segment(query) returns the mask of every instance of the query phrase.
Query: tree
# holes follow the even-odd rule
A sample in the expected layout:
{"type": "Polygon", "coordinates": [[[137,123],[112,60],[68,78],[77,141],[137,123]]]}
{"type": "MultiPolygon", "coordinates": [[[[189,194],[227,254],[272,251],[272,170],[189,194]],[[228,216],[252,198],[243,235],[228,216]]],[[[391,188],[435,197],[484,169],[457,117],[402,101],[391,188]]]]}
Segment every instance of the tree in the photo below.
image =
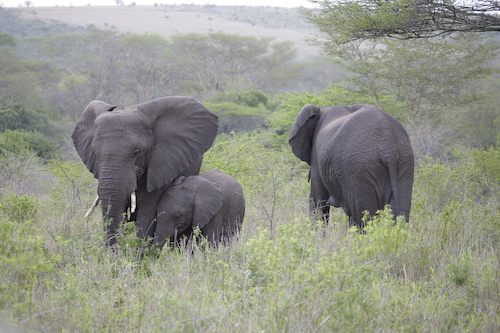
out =
{"type": "Polygon", "coordinates": [[[413,124],[419,119],[428,120],[435,117],[439,112],[458,105],[463,106],[476,101],[477,92],[467,89],[477,80],[490,74],[495,70],[488,64],[495,56],[499,46],[489,40],[466,34],[454,37],[417,40],[398,40],[383,38],[372,41],[356,41],[345,43],[322,43],[323,49],[330,55],[336,58],[346,69],[354,74],[349,80],[354,86],[364,89],[372,96],[374,104],[384,109],[379,100],[381,93],[385,91],[396,96],[404,105],[400,113],[395,114],[401,121],[413,124]]]}
{"type": "Polygon", "coordinates": [[[37,63],[24,60],[15,54],[15,48],[16,44],[13,36],[7,33],[0,33],[0,107],[15,103],[23,103],[31,105],[36,105],[40,100],[37,91],[38,78],[33,69],[37,67],[37,63]]]}
{"type": "Polygon", "coordinates": [[[472,1],[454,0],[343,0],[310,0],[310,2],[319,5],[320,9],[304,9],[305,16],[311,22],[319,27],[322,34],[326,35],[330,39],[346,42],[350,41],[371,39],[384,36],[402,39],[421,38],[427,38],[459,32],[477,32],[500,31],[500,17],[497,13],[500,9],[500,3],[495,0],[476,0],[472,1]]]}
{"type": "Polygon", "coordinates": [[[49,95],[54,108],[76,121],[89,102],[95,99],[102,99],[117,102],[125,100],[121,74],[119,70],[123,60],[120,56],[120,50],[122,35],[110,30],[105,31],[90,27],[86,34],[68,34],[51,37],[44,37],[30,38],[25,40],[33,49],[37,49],[37,58],[44,61],[49,61],[56,66],[62,75],[57,88],[49,95]]]}
{"type": "Polygon", "coordinates": [[[192,93],[205,97],[230,90],[260,89],[267,93],[277,89],[287,83],[291,75],[297,75],[298,71],[289,70],[289,66],[295,58],[296,51],[290,42],[272,43],[272,38],[234,35],[223,33],[211,33],[207,35],[193,33],[173,35],[171,49],[179,69],[184,76],[184,89],[192,93]]]}
{"type": "Polygon", "coordinates": [[[128,101],[131,103],[145,102],[166,95],[171,95],[177,85],[177,79],[175,76],[175,65],[170,53],[168,42],[158,35],[152,34],[137,35],[133,34],[124,36],[121,42],[121,55],[125,66],[119,69],[123,74],[124,84],[128,84],[131,94],[136,96],[136,101],[128,101]]]}

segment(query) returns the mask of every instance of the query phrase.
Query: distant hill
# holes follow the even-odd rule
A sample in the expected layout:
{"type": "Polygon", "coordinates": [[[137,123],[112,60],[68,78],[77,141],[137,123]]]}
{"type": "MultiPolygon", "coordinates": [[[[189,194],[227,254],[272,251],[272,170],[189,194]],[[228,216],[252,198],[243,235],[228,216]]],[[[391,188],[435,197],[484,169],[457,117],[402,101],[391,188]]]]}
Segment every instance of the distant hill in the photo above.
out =
{"type": "Polygon", "coordinates": [[[121,32],[141,33],[152,32],[167,38],[176,33],[200,33],[221,32],[244,35],[273,37],[277,41],[291,40],[296,44],[298,51],[298,60],[305,60],[319,54],[319,49],[309,45],[306,39],[311,37],[317,31],[315,27],[305,21],[297,8],[237,6],[191,5],[170,5],[134,6],[109,6],[59,7],[33,7],[16,9],[20,14],[19,18],[40,21],[50,23],[58,23],[72,26],[72,29],[92,25],[101,29],[115,29],[121,32]]]}

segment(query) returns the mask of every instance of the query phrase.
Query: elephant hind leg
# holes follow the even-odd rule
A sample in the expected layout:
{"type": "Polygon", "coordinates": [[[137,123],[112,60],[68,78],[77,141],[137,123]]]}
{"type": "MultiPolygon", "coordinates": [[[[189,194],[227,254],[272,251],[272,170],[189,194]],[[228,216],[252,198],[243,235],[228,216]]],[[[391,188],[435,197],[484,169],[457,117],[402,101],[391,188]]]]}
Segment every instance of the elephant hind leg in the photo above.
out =
{"type": "Polygon", "coordinates": [[[324,185],[318,173],[311,172],[311,187],[309,199],[309,210],[310,216],[316,219],[323,220],[326,224],[329,220],[330,207],[327,203],[330,196],[329,192],[324,185]]]}
{"type": "Polygon", "coordinates": [[[316,199],[312,197],[310,197],[309,208],[310,216],[314,218],[316,220],[323,220],[325,224],[327,224],[329,220],[330,207],[327,203],[327,199],[316,199]]]}

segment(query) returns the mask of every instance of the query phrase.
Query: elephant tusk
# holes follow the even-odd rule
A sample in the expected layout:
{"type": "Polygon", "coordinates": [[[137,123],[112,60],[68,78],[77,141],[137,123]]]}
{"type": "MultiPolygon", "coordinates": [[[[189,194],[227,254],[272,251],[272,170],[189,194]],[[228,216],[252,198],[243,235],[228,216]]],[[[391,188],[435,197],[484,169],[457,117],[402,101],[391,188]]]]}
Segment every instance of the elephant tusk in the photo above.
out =
{"type": "Polygon", "coordinates": [[[97,196],[92,205],[87,212],[84,217],[89,217],[93,212],[98,204],[100,200],[99,196],[97,194],[97,196]]]}
{"type": "Polygon", "coordinates": [[[134,190],[131,194],[131,213],[134,213],[136,209],[136,194],[134,190]]]}

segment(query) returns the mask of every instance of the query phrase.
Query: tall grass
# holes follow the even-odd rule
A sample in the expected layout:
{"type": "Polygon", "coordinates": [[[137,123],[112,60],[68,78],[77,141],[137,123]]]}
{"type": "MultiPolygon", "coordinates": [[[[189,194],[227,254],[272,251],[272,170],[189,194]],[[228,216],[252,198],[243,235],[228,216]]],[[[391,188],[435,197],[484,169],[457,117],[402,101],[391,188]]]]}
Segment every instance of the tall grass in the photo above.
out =
{"type": "Polygon", "coordinates": [[[412,332],[495,332],[499,331],[500,277],[500,231],[498,151],[463,150],[454,152],[455,162],[447,166],[429,159],[420,161],[414,187],[413,206],[409,224],[400,223],[394,226],[389,211],[385,210],[369,223],[365,236],[348,229],[346,217],[341,210],[335,210],[328,225],[309,220],[307,209],[308,184],[306,178],[307,167],[297,162],[288,150],[276,151],[265,149],[255,136],[220,137],[205,159],[204,170],[218,168],[232,175],[243,184],[248,208],[241,234],[230,246],[214,249],[197,246],[193,251],[165,250],[157,257],[140,257],[135,250],[134,225],[126,225],[114,252],[105,248],[103,228],[98,213],[86,220],[83,216],[95,193],[96,182],[81,164],[56,163],[24,165],[17,160],[9,183],[3,184],[0,206],[0,317],[16,329],[40,332],[412,332]],[[29,178],[38,180],[29,191],[17,191],[17,183],[29,178]]]}

